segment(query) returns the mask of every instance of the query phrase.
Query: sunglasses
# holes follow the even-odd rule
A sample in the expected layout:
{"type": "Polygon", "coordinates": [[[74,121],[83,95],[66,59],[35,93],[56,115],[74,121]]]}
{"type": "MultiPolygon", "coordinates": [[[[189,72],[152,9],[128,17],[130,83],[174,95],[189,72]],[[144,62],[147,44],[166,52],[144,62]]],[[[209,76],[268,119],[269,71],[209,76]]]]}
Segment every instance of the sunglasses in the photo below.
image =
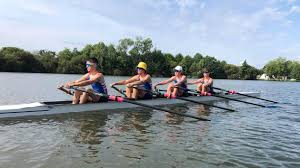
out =
{"type": "Polygon", "coordinates": [[[136,70],[144,70],[141,68],[136,68],[136,70]]]}
{"type": "Polygon", "coordinates": [[[182,71],[176,70],[173,71],[176,72],[180,72],[182,71]]]}
{"type": "Polygon", "coordinates": [[[92,66],[92,64],[88,64],[87,62],[86,67],[87,68],[92,66]]]}

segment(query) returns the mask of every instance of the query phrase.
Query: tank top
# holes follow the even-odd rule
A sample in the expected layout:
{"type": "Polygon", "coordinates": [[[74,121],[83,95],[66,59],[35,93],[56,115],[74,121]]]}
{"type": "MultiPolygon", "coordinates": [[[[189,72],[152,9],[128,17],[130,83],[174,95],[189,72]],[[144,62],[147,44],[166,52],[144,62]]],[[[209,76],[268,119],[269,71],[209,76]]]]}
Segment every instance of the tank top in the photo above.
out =
{"type": "MultiPolygon", "coordinates": [[[[107,88],[105,82],[104,77],[102,77],[96,82],[91,84],[92,87],[95,92],[100,93],[107,94],[107,88]]],[[[87,80],[88,80],[91,78],[88,76],[87,80]]]]}
{"type": "MultiPolygon", "coordinates": [[[[186,85],[187,81],[186,81],[182,83],[181,83],[180,87],[185,88],[187,88],[187,83],[186,85]]],[[[174,81],[175,85],[178,81],[182,80],[176,77],[176,79],[174,81]]]]}
{"type": "MultiPolygon", "coordinates": [[[[152,82],[150,79],[150,82],[147,82],[142,85],[144,89],[148,90],[152,90],[152,82]]],[[[141,78],[139,75],[139,79],[141,82],[141,78]]]]}

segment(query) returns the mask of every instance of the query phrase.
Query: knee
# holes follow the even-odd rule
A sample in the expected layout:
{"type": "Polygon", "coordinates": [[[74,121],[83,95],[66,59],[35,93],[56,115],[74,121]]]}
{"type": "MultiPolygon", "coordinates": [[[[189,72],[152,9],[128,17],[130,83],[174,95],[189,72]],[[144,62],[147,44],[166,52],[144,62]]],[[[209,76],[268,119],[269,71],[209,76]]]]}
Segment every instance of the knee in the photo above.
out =
{"type": "Polygon", "coordinates": [[[168,86],[168,90],[169,89],[173,88],[174,85],[173,84],[169,84],[168,86]]]}
{"type": "Polygon", "coordinates": [[[74,96],[77,97],[81,95],[82,93],[83,92],[77,90],[74,92],[74,96]]]}

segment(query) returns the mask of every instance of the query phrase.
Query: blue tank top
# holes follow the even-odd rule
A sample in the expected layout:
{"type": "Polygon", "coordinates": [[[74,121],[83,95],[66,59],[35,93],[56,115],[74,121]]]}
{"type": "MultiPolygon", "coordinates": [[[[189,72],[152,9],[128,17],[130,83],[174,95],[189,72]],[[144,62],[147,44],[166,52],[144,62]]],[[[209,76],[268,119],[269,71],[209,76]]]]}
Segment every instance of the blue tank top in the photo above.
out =
{"type": "MultiPolygon", "coordinates": [[[[104,79],[104,77],[102,78],[98,81],[94,83],[91,84],[92,87],[95,92],[100,93],[107,94],[107,90],[106,85],[104,79]]],[[[91,78],[89,77],[86,79],[88,80],[91,78]]]]}
{"type": "Polygon", "coordinates": [[[147,82],[142,85],[144,89],[148,90],[152,90],[152,82],[150,81],[151,82],[147,82]]]}

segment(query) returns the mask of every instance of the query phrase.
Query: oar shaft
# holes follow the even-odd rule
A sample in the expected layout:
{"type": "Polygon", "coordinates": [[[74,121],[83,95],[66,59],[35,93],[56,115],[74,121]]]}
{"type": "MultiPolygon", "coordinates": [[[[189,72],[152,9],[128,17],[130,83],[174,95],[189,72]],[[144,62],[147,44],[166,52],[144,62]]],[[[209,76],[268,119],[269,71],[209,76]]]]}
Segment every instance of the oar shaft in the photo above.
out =
{"type": "Polygon", "coordinates": [[[234,101],[243,103],[248,104],[249,104],[261,107],[266,107],[266,106],[259,104],[248,102],[236,99],[231,98],[218,95],[213,94],[212,96],[221,98],[234,101]]]}
{"type": "Polygon", "coordinates": [[[166,112],[178,115],[192,118],[197,119],[203,121],[211,121],[208,119],[202,118],[195,116],[187,114],[180,113],[172,111],[166,109],[160,108],[153,106],[152,106],[145,104],[134,101],[129,100],[125,99],[122,101],[124,102],[137,105],[144,107],[151,108],[149,109],[154,109],[160,111],[166,112]]]}
{"type": "MultiPolygon", "coordinates": [[[[144,107],[151,108],[149,109],[154,109],[160,111],[171,113],[178,115],[192,118],[197,119],[203,121],[209,121],[211,120],[207,119],[191,115],[187,114],[180,113],[172,111],[166,109],[160,108],[153,106],[152,106],[145,104],[130,100],[126,99],[127,98],[122,98],[122,101],[128,103],[138,105],[144,107]]],[[[121,93],[122,93],[119,89],[114,86],[112,86],[112,88],[121,93]]]]}
{"type": "MultiPolygon", "coordinates": [[[[221,95],[211,94],[211,96],[216,97],[222,98],[225,99],[234,101],[243,103],[248,104],[249,104],[261,107],[266,107],[266,106],[259,104],[249,102],[236,99],[222,96],[221,95]]],[[[190,89],[187,90],[189,91],[200,94],[200,92],[196,90],[190,89]]]]}
{"type": "MultiPolygon", "coordinates": [[[[235,92],[235,94],[236,94],[248,97],[257,99],[266,101],[274,103],[279,103],[275,101],[262,98],[250,95],[243,94],[238,92],[235,92]]],[[[227,92],[231,92],[228,90],[216,87],[211,87],[214,89],[223,91],[227,92]]]]}
{"type": "MultiPolygon", "coordinates": [[[[203,102],[201,102],[189,99],[181,97],[175,97],[175,99],[178,99],[194,103],[203,105],[208,106],[209,106],[221,109],[230,111],[234,112],[235,110],[227,108],[214,105],[205,103],[203,102]]],[[[188,90],[190,89],[185,89],[188,90]]]]}

